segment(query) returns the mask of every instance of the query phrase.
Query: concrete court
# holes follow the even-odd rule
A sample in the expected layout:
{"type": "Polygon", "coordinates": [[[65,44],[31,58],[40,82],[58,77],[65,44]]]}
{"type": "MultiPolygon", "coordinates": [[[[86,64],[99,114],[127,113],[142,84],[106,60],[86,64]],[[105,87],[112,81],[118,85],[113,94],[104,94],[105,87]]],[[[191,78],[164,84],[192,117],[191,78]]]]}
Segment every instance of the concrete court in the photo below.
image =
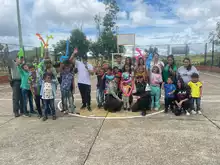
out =
{"type": "MultiPolygon", "coordinates": [[[[220,81],[220,75],[212,73],[202,73],[201,78],[204,83],[204,94],[202,106],[204,115],[183,116],[177,117],[171,114],[165,114],[163,113],[149,117],[132,119],[109,120],[78,118],[80,117],[61,116],[55,121],[50,120],[43,122],[34,117],[28,118],[21,117],[17,118],[13,118],[10,96],[10,89],[8,85],[0,85],[0,165],[96,165],[189,165],[220,165],[220,86],[218,85],[220,81]]],[[[94,80],[93,86],[96,86],[94,80]]]]}

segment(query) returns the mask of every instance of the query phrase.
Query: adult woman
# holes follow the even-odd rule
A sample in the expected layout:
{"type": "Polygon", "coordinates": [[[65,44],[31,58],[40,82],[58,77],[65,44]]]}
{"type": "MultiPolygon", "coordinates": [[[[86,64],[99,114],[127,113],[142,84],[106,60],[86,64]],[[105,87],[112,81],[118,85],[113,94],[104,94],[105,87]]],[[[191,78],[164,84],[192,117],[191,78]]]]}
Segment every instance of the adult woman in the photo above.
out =
{"type": "Polygon", "coordinates": [[[122,72],[126,71],[125,70],[125,66],[128,65],[130,69],[131,72],[132,70],[132,66],[133,68],[132,63],[132,59],[130,57],[126,57],[124,65],[122,69],[122,72]]]}
{"type": "Polygon", "coordinates": [[[177,67],[174,60],[174,56],[173,55],[169,55],[167,58],[167,63],[164,68],[162,74],[163,78],[163,82],[165,82],[166,84],[168,77],[172,77],[173,82],[176,83],[176,77],[177,67]]]}
{"type": "Polygon", "coordinates": [[[159,67],[160,71],[161,74],[164,66],[164,64],[159,58],[159,54],[158,53],[154,53],[153,57],[153,61],[152,59],[150,66],[150,70],[152,70],[153,66],[155,66],[155,65],[159,67]]]}
{"type": "Polygon", "coordinates": [[[191,61],[190,59],[186,57],[187,58],[184,58],[183,62],[183,66],[180,67],[177,72],[177,77],[181,77],[186,85],[187,84],[188,84],[189,81],[191,81],[191,76],[194,72],[195,73],[199,74],[197,69],[193,66],[192,67],[191,61]]]}

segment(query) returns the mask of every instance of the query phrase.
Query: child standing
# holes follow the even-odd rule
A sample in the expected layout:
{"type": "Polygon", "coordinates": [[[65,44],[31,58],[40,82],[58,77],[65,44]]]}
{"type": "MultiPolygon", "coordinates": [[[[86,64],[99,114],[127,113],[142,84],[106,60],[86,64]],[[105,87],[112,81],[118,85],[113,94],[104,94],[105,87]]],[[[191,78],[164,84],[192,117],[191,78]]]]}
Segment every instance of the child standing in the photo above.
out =
{"type": "Polygon", "coordinates": [[[160,98],[161,92],[160,85],[162,82],[162,77],[160,73],[160,70],[158,66],[153,66],[150,80],[151,88],[151,95],[152,99],[151,108],[157,111],[159,110],[160,106],[160,98]]]}
{"type": "Polygon", "coordinates": [[[103,106],[104,102],[104,86],[102,76],[103,78],[104,73],[104,69],[100,68],[99,68],[96,73],[97,77],[97,88],[96,97],[98,108],[101,108],[103,106]]]}
{"type": "Polygon", "coordinates": [[[70,64],[67,62],[66,62],[63,67],[60,74],[61,74],[61,79],[62,77],[61,83],[60,90],[61,88],[62,101],[63,105],[63,109],[65,112],[66,113],[70,113],[75,114],[75,107],[73,99],[73,93],[75,90],[74,74],[71,71],[70,64]],[[67,101],[67,99],[69,102],[69,107],[67,101]]]}
{"type": "Polygon", "coordinates": [[[45,73],[43,77],[41,92],[41,94],[44,104],[44,108],[43,121],[46,121],[48,118],[48,114],[51,109],[52,115],[52,119],[55,120],[56,120],[56,115],[54,103],[55,99],[56,89],[56,80],[52,80],[52,75],[48,73],[45,73]]]}
{"type": "Polygon", "coordinates": [[[31,114],[35,114],[33,107],[33,99],[32,94],[30,88],[30,86],[28,82],[29,76],[29,69],[27,64],[22,64],[21,66],[21,63],[19,59],[17,61],[17,66],[18,64],[17,68],[21,76],[21,86],[23,101],[24,115],[27,116],[31,116],[31,114]],[[30,111],[28,113],[27,108],[27,100],[29,100],[30,111]]]}
{"type": "Polygon", "coordinates": [[[38,112],[39,118],[43,117],[42,116],[41,103],[40,105],[41,99],[40,93],[41,87],[38,71],[36,71],[36,69],[33,65],[29,67],[30,71],[29,82],[30,85],[30,89],[34,98],[35,102],[38,112]]]}
{"type": "Polygon", "coordinates": [[[203,82],[199,81],[199,77],[198,73],[193,73],[191,77],[191,81],[188,84],[188,85],[191,89],[191,97],[192,95],[191,103],[192,113],[195,113],[195,109],[197,113],[201,115],[202,114],[200,104],[201,104],[202,88],[202,83],[203,82]],[[194,105],[196,102],[196,110],[194,106],[194,105]]]}
{"type": "Polygon", "coordinates": [[[176,87],[173,83],[172,77],[168,77],[167,79],[167,83],[163,85],[163,86],[165,93],[165,113],[169,112],[168,111],[169,105],[170,107],[170,108],[173,112],[174,100],[175,96],[174,95],[176,88],[176,87]]]}

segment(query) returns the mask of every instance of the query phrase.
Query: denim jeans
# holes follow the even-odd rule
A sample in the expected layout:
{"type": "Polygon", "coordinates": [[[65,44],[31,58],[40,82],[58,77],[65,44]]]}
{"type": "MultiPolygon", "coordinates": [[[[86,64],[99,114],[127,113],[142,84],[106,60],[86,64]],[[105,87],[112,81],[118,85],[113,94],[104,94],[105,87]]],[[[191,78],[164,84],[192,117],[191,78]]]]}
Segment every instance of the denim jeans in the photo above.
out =
{"type": "Polygon", "coordinates": [[[22,89],[23,103],[24,114],[25,112],[27,114],[28,113],[27,108],[27,104],[29,100],[30,112],[31,113],[35,112],[34,111],[33,106],[33,97],[31,91],[26,89],[22,89]]]}
{"type": "Polygon", "coordinates": [[[65,110],[65,111],[69,109],[70,112],[74,113],[75,111],[74,99],[71,91],[69,90],[70,91],[63,90],[62,92],[61,90],[62,100],[63,110],[65,110]],[[69,101],[69,107],[68,105],[67,101],[68,103],[69,101]]]}
{"type": "Polygon", "coordinates": [[[45,99],[43,100],[44,104],[44,111],[43,115],[46,117],[47,117],[51,109],[52,116],[55,116],[55,112],[56,114],[55,110],[54,99],[45,99]]]}
{"type": "Polygon", "coordinates": [[[191,109],[194,110],[199,111],[200,110],[201,98],[191,98],[191,109]],[[196,103],[196,110],[195,108],[194,104],[195,105],[196,103]]]}
{"type": "Polygon", "coordinates": [[[19,113],[19,109],[20,111],[20,113],[24,113],[24,109],[23,102],[22,92],[20,87],[21,83],[21,81],[17,80],[12,80],[11,85],[12,89],[12,93],[13,107],[13,112],[16,113],[14,114],[19,113]]]}
{"type": "Polygon", "coordinates": [[[98,106],[102,106],[104,103],[104,90],[97,88],[96,96],[97,104],[98,106]]]}

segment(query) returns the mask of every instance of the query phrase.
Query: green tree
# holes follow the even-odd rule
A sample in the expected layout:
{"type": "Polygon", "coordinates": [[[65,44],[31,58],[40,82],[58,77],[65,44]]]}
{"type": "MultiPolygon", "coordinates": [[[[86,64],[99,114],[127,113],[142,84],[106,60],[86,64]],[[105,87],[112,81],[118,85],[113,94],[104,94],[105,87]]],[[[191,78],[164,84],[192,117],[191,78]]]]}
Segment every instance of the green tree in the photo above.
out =
{"type": "MultiPolygon", "coordinates": [[[[71,55],[74,49],[74,48],[78,48],[78,55],[81,56],[86,55],[89,49],[89,46],[90,42],[86,39],[86,35],[80,30],[79,29],[76,29],[72,30],[69,40],[69,56],[71,55]]],[[[54,51],[54,56],[56,56],[55,59],[63,55],[65,55],[66,49],[66,40],[60,40],[60,41],[53,45],[54,51]]]]}
{"type": "MultiPolygon", "coordinates": [[[[99,36],[97,43],[92,45],[98,47],[94,50],[96,50],[103,55],[106,56],[110,57],[112,52],[113,53],[118,52],[117,47],[116,29],[117,30],[116,24],[117,18],[117,13],[119,12],[119,8],[117,4],[116,0],[105,0],[103,1],[105,5],[106,14],[103,19],[102,26],[103,24],[103,28],[99,36]]],[[[95,20],[97,27],[98,33],[100,30],[100,18],[97,16],[95,16],[94,20],[95,20]]],[[[119,47],[119,52],[124,52],[124,47],[122,46],[119,47]]]]}
{"type": "Polygon", "coordinates": [[[209,36],[209,40],[210,42],[214,42],[215,45],[219,45],[220,43],[220,22],[218,22],[216,23],[216,27],[215,31],[210,32],[209,36]]]}
{"type": "Polygon", "coordinates": [[[86,39],[86,35],[80,30],[78,29],[76,29],[71,32],[70,41],[70,51],[68,52],[72,53],[74,49],[74,48],[78,48],[78,54],[79,56],[83,56],[86,55],[89,50],[89,44],[90,42],[86,39]]]}

